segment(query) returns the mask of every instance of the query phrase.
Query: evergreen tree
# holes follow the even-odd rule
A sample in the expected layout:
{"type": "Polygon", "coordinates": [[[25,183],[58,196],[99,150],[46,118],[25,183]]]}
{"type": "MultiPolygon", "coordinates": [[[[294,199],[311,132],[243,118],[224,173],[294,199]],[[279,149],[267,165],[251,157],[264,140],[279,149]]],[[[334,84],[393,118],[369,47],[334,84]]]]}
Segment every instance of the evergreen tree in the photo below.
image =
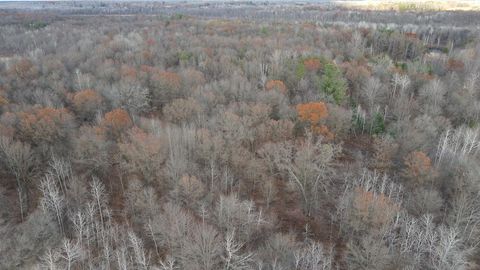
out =
{"type": "Polygon", "coordinates": [[[322,77],[320,86],[322,91],[327,94],[331,96],[337,104],[340,104],[343,100],[345,96],[346,92],[347,85],[345,79],[344,79],[340,70],[337,66],[332,63],[328,63],[324,69],[324,73],[322,77]]]}

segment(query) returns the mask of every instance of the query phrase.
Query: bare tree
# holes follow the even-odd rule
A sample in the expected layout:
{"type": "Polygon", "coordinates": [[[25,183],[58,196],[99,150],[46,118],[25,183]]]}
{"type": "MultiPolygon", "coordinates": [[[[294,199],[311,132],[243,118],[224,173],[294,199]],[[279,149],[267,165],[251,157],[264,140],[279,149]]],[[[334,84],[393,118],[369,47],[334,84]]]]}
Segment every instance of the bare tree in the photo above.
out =
{"type": "Polygon", "coordinates": [[[180,269],[176,266],[176,262],[174,258],[170,256],[167,256],[164,261],[160,261],[160,270],[173,270],[180,269]]]}
{"type": "Polygon", "coordinates": [[[457,195],[452,204],[452,208],[447,219],[446,223],[450,226],[457,229],[459,236],[463,239],[465,244],[474,247],[480,245],[480,198],[480,193],[472,194],[468,191],[465,191],[458,195],[457,195]]]}
{"type": "Polygon", "coordinates": [[[40,267],[43,269],[52,270],[56,270],[61,268],[58,265],[58,257],[59,257],[57,253],[51,249],[47,249],[47,250],[44,255],[39,259],[41,260],[40,267]]]}
{"type": "Polygon", "coordinates": [[[136,113],[140,113],[148,111],[149,107],[150,99],[149,90],[141,85],[134,83],[122,83],[113,86],[107,89],[104,94],[110,99],[114,107],[120,107],[128,111],[133,114],[136,113]]]}
{"type": "Polygon", "coordinates": [[[146,253],[144,249],[143,242],[140,238],[137,237],[133,231],[129,231],[128,234],[130,245],[133,251],[134,261],[135,259],[135,265],[139,268],[137,269],[148,270],[149,268],[149,257],[146,253]]]}
{"type": "Polygon", "coordinates": [[[460,238],[456,228],[440,227],[438,233],[438,242],[434,243],[432,250],[431,257],[431,263],[434,269],[438,270],[449,269],[468,269],[468,262],[467,257],[470,253],[469,250],[463,247],[462,239],[460,238]]]}
{"type": "Polygon", "coordinates": [[[480,73],[478,72],[471,72],[470,74],[466,76],[466,79],[464,83],[464,87],[470,95],[474,96],[478,88],[480,79],[480,73]]]}
{"type": "Polygon", "coordinates": [[[93,176],[91,184],[90,182],[91,194],[93,199],[100,217],[101,227],[105,226],[105,220],[104,222],[105,215],[104,210],[106,207],[106,202],[107,204],[106,198],[107,196],[105,188],[98,178],[94,177],[93,176]]]}
{"type": "Polygon", "coordinates": [[[388,247],[381,241],[377,238],[370,235],[366,235],[358,241],[353,241],[348,244],[348,248],[346,262],[347,260],[348,269],[367,269],[378,270],[385,269],[388,265],[390,259],[391,259],[388,253],[388,247]]]}
{"type": "Polygon", "coordinates": [[[424,104],[424,111],[431,115],[436,115],[441,113],[442,106],[444,102],[444,96],[446,92],[444,84],[438,79],[437,79],[430,82],[426,85],[420,90],[420,96],[423,100],[424,104]]]}
{"type": "Polygon", "coordinates": [[[466,127],[461,127],[455,130],[447,130],[440,138],[437,148],[435,161],[437,166],[445,163],[450,164],[456,162],[465,160],[472,156],[476,156],[478,154],[480,147],[480,137],[479,135],[480,129],[474,129],[466,127]]]}
{"type": "Polygon", "coordinates": [[[81,258],[82,254],[82,249],[80,245],[78,243],[68,239],[64,239],[58,256],[65,261],[65,269],[70,270],[71,270],[74,264],[81,258]]]}
{"type": "Polygon", "coordinates": [[[15,176],[17,188],[22,221],[25,215],[26,207],[28,207],[28,200],[26,187],[26,183],[33,174],[36,168],[36,159],[29,145],[21,142],[12,140],[11,138],[2,136],[0,139],[0,159],[9,172],[15,176]]]}
{"type": "Polygon", "coordinates": [[[267,210],[270,206],[270,205],[275,198],[278,193],[278,192],[275,185],[275,181],[272,179],[265,179],[261,187],[262,194],[263,194],[267,210]]]}
{"type": "Polygon", "coordinates": [[[391,97],[393,99],[397,97],[397,95],[402,96],[406,94],[408,94],[407,91],[411,83],[411,81],[408,75],[400,75],[399,73],[395,73],[392,79],[392,83],[393,87],[391,97]]]}
{"type": "Polygon", "coordinates": [[[370,77],[367,81],[364,87],[362,92],[366,101],[368,108],[368,109],[371,113],[375,108],[375,104],[377,104],[381,95],[385,92],[383,88],[383,84],[382,83],[379,79],[374,77],[370,77]]]}
{"type": "Polygon", "coordinates": [[[236,242],[235,237],[235,230],[230,231],[225,237],[225,253],[222,257],[224,264],[224,270],[236,270],[251,269],[251,265],[253,261],[253,254],[251,253],[242,254],[241,250],[244,245],[236,242]]]}
{"type": "Polygon", "coordinates": [[[261,211],[257,211],[253,202],[251,201],[241,201],[234,194],[229,196],[221,196],[216,206],[214,214],[215,216],[216,224],[226,232],[234,230],[237,232],[237,235],[241,241],[249,241],[252,235],[258,232],[267,225],[267,223],[261,211]]]}
{"type": "Polygon", "coordinates": [[[184,237],[183,240],[184,244],[182,245],[181,256],[183,269],[190,270],[196,269],[205,270],[215,269],[220,260],[221,250],[221,241],[218,232],[212,227],[206,224],[200,224],[193,226],[188,235],[188,237],[184,237]]]}
{"type": "Polygon", "coordinates": [[[64,195],[66,193],[68,185],[71,180],[73,172],[72,173],[72,168],[71,163],[67,160],[58,157],[54,155],[52,155],[49,165],[48,174],[56,180],[61,189],[64,195]]]}
{"type": "Polygon", "coordinates": [[[172,187],[174,192],[173,196],[176,201],[178,198],[178,194],[175,192],[179,191],[178,187],[179,181],[184,174],[188,174],[189,169],[189,162],[192,157],[192,150],[195,144],[195,131],[193,127],[184,126],[180,128],[170,127],[166,129],[168,140],[169,150],[166,165],[167,176],[168,176],[172,187]]]}
{"type": "Polygon", "coordinates": [[[316,140],[313,136],[309,134],[306,139],[297,146],[291,142],[276,144],[267,144],[260,152],[263,157],[273,162],[279,171],[288,175],[289,179],[302,198],[304,211],[307,215],[311,215],[316,208],[321,194],[328,194],[328,189],[330,178],[334,171],[332,165],[334,157],[341,151],[340,147],[335,145],[322,143],[320,139],[316,140]]]}
{"type": "Polygon", "coordinates": [[[333,247],[326,250],[321,244],[317,243],[313,243],[302,249],[295,251],[295,269],[310,270],[327,270],[334,269],[334,256],[333,247]]]}
{"type": "Polygon", "coordinates": [[[115,254],[117,265],[119,270],[128,270],[129,268],[129,263],[127,257],[128,255],[127,248],[123,245],[116,247],[115,254]]]}
{"type": "Polygon", "coordinates": [[[61,233],[64,234],[64,222],[63,222],[65,206],[65,200],[64,195],[62,195],[55,182],[49,174],[47,174],[44,179],[41,183],[40,188],[43,194],[43,196],[41,200],[41,204],[45,212],[49,211],[53,212],[58,224],[61,233]]]}
{"type": "Polygon", "coordinates": [[[85,237],[86,231],[88,225],[87,222],[87,218],[83,211],[79,210],[78,211],[70,216],[70,219],[73,225],[73,229],[75,230],[76,234],[77,241],[78,241],[80,246],[82,246],[83,242],[83,238],[85,237]]]}
{"type": "Polygon", "coordinates": [[[147,223],[146,228],[148,234],[157,245],[159,246],[168,248],[172,254],[178,253],[181,248],[184,239],[194,222],[193,217],[179,206],[171,203],[164,204],[163,212],[153,217],[152,220],[147,223]]]}

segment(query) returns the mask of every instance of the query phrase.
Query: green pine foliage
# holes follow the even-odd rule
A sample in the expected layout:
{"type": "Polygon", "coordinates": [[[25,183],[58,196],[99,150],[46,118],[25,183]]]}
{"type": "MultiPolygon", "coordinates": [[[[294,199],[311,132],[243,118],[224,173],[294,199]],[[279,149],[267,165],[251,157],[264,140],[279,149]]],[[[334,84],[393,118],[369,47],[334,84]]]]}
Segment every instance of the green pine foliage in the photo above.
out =
{"type": "Polygon", "coordinates": [[[322,77],[320,87],[323,92],[332,97],[337,104],[341,104],[345,97],[347,88],[347,83],[343,76],[341,71],[334,63],[330,63],[326,65],[325,64],[324,73],[322,77]]]}
{"type": "Polygon", "coordinates": [[[385,124],[384,119],[381,113],[377,112],[376,112],[373,117],[372,122],[372,126],[371,133],[374,134],[381,134],[385,132],[385,124]]]}

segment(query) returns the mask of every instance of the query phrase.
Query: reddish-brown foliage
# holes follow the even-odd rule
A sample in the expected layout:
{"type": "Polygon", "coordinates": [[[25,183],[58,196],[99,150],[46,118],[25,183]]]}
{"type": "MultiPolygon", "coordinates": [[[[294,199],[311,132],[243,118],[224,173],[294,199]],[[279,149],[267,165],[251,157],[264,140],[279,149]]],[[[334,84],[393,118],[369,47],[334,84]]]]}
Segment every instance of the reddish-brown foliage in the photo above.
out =
{"type": "Polygon", "coordinates": [[[149,38],[146,40],[146,44],[149,46],[152,46],[156,44],[156,42],[153,38],[149,38]]]}
{"type": "Polygon", "coordinates": [[[37,108],[30,112],[22,112],[19,116],[20,120],[19,127],[19,131],[21,135],[35,143],[42,143],[40,142],[52,143],[68,138],[68,133],[72,127],[73,123],[73,117],[65,108],[58,109],[47,107],[42,108],[37,108]]]}
{"type": "Polygon", "coordinates": [[[176,123],[180,123],[184,121],[188,121],[192,119],[202,113],[202,108],[198,102],[194,99],[190,98],[188,99],[176,99],[171,102],[164,107],[163,112],[167,120],[176,123]]]}
{"type": "Polygon", "coordinates": [[[152,76],[152,81],[161,85],[164,86],[168,87],[172,89],[176,89],[180,88],[181,84],[181,80],[180,76],[176,73],[167,71],[161,71],[159,72],[155,72],[152,76]]]}
{"type": "Polygon", "coordinates": [[[17,121],[17,115],[8,111],[0,115],[0,135],[6,136],[9,137],[14,137],[15,131],[15,125],[17,121]]]}
{"type": "Polygon", "coordinates": [[[137,76],[137,70],[133,67],[126,65],[122,65],[120,70],[121,78],[130,81],[132,81],[136,80],[137,76]]]}
{"type": "Polygon", "coordinates": [[[313,125],[317,125],[318,124],[320,120],[325,119],[328,115],[328,110],[326,104],[322,102],[309,102],[311,103],[306,103],[297,105],[297,110],[298,116],[301,121],[305,121],[308,122],[313,125]]]}
{"type": "Polygon", "coordinates": [[[122,109],[115,109],[105,114],[102,124],[110,133],[111,135],[115,137],[119,136],[122,132],[130,128],[133,124],[128,112],[122,109]]]}
{"type": "Polygon", "coordinates": [[[313,48],[311,46],[302,44],[303,45],[298,45],[294,48],[297,53],[302,54],[307,53],[313,50],[313,48]]]}
{"type": "Polygon", "coordinates": [[[427,177],[431,176],[432,172],[432,164],[431,160],[424,152],[418,151],[414,151],[409,154],[405,157],[404,165],[406,166],[405,171],[405,176],[411,179],[413,179],[420,183],[424,182],[427,177]]]}
{"type": "Polygon", "coordinates": [[[425,82],[433,80],[435,77],[433,75],[426,73],[415,73],[413,76],[416,80],[423,81],[425,82]]]}
{"type": "Polygon", "coordinates": [[[140,67],[140,71],[142,72],[149,73],[158,72],[160,71],[156,68],[148,65],[141,65],[140,67]]]}
{"type": "Polygon", "coordinates": [[[406,35],[405,36],[409,39],[417,39],[417,34],[412,32],[408,32],[404,34],[406,35]]]}
{"type": "Polygon", "coordinates": [[[303,61],[305,68],[309,71],[314,72],[318,71],[321,67],[321,63],[319,59],[317,58],[309,58],[305,60],[304,59],[304,63],[303,61]]]}
{"type": "Polygon", "coordinates": [[[399,208],[396,204],[392,202],[389,198],[382,194],[374,194],[373,192],[364,190],[360,188],[355,188],[354,194],[353,205],[356,217],[359,218],[362,223],[367,224],[372,228],[377,228],[377,229],[390,223],[395,215],[399,208]]]}
{"type": "Polygon", "coordinates": [[[316,29],[317,26],[313,23],[309,22],[304,22],[306,23],[302,23],[302,27],[309,30],[313,30],[316,29]]]}
{"type": "Polygon", "coordinates": [[[37,69],[36,69],[31,61],[25,58],[22,58],[11,67],[10,72],[11,73],[19,77],[24,79],[33,76],[37,73],[37,69]]]}
{"type": "Polygon", "coordinates": [[[275,142],[287,140],[291,138],[293,133],[294,123],[289,120],[282,119],[280,120],[276,120],[270,119],[265,123],[258,128],[259,132],[260,140],[265,141],[273,141],[275,142]]]}
{"type": "Polygon", "coordinates": [[[73,140],[73,153],[77,162],[97,172],[102,174],[107,172],[107,170],[111,164],[111,154],[108,150],[109,145],[106,136],[106,131],[103,127],[84,125],[78,129],[73,140]]]}
{"type": "Polygon", "coordinates": [[[185,83],[185,87],[187,87],[187,89],[194,89],[205,84],[206,80],[204,74],[200,71],[193,69],[189,69],[184,72],[182,72],[182,81],[185,83]]]}
{"type": "Polygon", "coordinates": [[[2,96],[0,96],[0,106],[7,105],[9,103],[7,99],[2,96]]]}
{"type": "Polygon", "coordinates": [[[460,71],[464,70],[465,65],[464,64],[462,61],[451,58],[450,58],[447,63],[447,69],[450,71],[460,71]]]}
{"type": "Polygon", "coordinates": [[[146,49],[142,51],[142,58],[143,58],[145,62],[151,63],[152,60],[154,55],[151,51],[152,50],[146,49]]]}
{"type": "Polygon", "coordinates": [[[73,106],[75,111],[82,117],[91,117],[101,107],[102,103],[102,97],[95,91],[91,89],[86,89],[76,93],[73,98],[73,106]]]}
{"type": "Polygon", "coordinates": [[[397,143],[390,137],[375,137],[373,141],[374,154],[373,158],[371,162],[372,169],[382,173],[386,172],[392,168],[394,164],[393,159],[399,147],[397,143]]]}
{"type": "Polygon", "coordinates": [[[312,126],[311,128],[314,134],[323,136],[325,140],[333,140],[335,136],[333,132],[330,131],[326,125],[321,125],[319,126],[312,126]]]}
{"type": "Polygon", "coordinates": [[[267,91],[274,90],[278,91],[281,93],[285,94],[287,93],[287,89],[283,81],[279,80],[270,80],[266,82],[265,88],[267,91]]]}
{"type": "Polygon", "coordinates": [[[6,92],[4,88],[0,85],[0,106],[1,106],[5,105],[9,103],[8,99],[4,96],[6,96],[6,92]]]}
{"type": "Polygon", "coordinates": [[[297,110],[298,116],[300,120],[309,124],[311,130],[314,134],[323,136],[326,140],[332,140],[334,137],[334,135],[323,122],[328,116],[328,109],[325,103],[321,102],[312,102],[310,103],[301,104],[297,105],[297,110]]]}
{"type": "Polygon", "coordinates": [[[151,134],[147,133],[139,128],[133,127],[128,133],[127,142],[118,144],[122,156],[121,165],[125,172],[132,173],[140,173],[146,181],[153,181],[160,172],[160,168],[166,159],[167,147],[164,141],[160,138],[151,134]]]}
{"type": "Polygon", "coordinates": [[[205,192],[205,186],[196,176],[192,176],[185,174],[180,178],[179,183],[180,195],[186,204],[193,204],[203,196],[205,192]]]}
{"type": "Polygon", "coordinates": [[[363,80],[371,76],[371,73],[367,64],[360,61],[354,61],[350,62],[345,62],[341,64],[341,68],[345,71],[345,76],[349,82],[354,83],[360,84],[363,80]]]}

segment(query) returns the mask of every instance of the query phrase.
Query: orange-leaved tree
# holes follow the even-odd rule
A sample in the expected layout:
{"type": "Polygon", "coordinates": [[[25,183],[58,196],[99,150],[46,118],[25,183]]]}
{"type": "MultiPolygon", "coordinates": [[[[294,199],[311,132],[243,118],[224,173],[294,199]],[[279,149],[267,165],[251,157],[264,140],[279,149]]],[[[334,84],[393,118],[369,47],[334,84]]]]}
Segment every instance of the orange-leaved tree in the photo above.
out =
{"type": "Polygon", "coordinates": [[[179,179],[178,188],[177,186],[178,191],[174,190],[179,196],[181,201],[187,205],[192,206],[196,205],[201,198],[205,195],[206,188],[203,182],[199,180],[196,176],[185,174],[179,179]]]}
{"type": "Polygon", "coordinates": [[[5,97],[1,96],[0,97],[0,107],[8,104],[9,103],[7,99],[5,97]]]}
{"type": "Polygon", "coordinates": [[[420,151],[413,151],[405,157],[404,163],[405,167],[404,172],[404,176],[413,181],[412,183],[415,185],[423,185],[435,175],[434,169],[433,169],[431,160],[424,152],[420,151]]]}
{"type": "Polygon", "coordinates": [[[322,136],[327,140],[333,140],[334,138],[335,137],[333,132],[329,130],[329,128],[325,125],[321,125],[317,126],[312,126],[311,129],[314,134],[317,134],[322,136]]]}
{"type": "Polygon", "coordinates": [[[164,71],[159,71],[161,72],[157,72],[152,75],[152,81],[160,85],[161,86],[168,87],[173,89],[177,89],[180,88],[181,84],[181,78],[178,74],[174,72],[164,71]]]}
{"type": "Polygon", "coordinates": [[[285,94],[287,93],[287,89],[283,81],[279,80],[270,80],[266,82],[265,88],[267,91],[274,90],[281,92],[279,93],[285,94]]]}
{"type": "Polygon", "coordinates": [[[127,111],[118,108],[106,113],[102,122],[102,126],[106,129],[110,136],[116,138],[120,136],[123,132],[130,128],[133,124],[132,120],[129,115],[127,111]]]}
{"type": "Polygon", "coordinates": [[[324,121],[328,116],[328,108],[324,102],[312,102],[308,103],[300,104],[296,106],[298,117],[302,122],[307,124],[312,132],[315,134],[321,135],[328,139],[333,139],[334,136],[332,132],[329,131],[328,127],[324,125],[324,121]]]}
{"type": "Polygon", "coordinates": [[[120,157],[120,164],[125,173],[131,173],[140,174],[144,180],[151,183],[152,181],[156,180],[167,157],[168,146],[165,139],[153,134],[147,133],[139,128],[133,127],[128,133],[124,142],[118,144],[121,156],[120,157]]]}
{"type": "Polygon", "coordinates": [[[6,97],[6,92],[2,86],[0,84],[0,107],[4,105],[7,105],[9,102],[7,98],[6,97]]]}
{"type": "Polygon", "coordinates": [[[181,79],[186,90],[187,89],[195,89],[205,84],[206,82],[205,76],[201,71],[193,69],[188,69],[184,70],[180,73],[181,79]]]}
{"type": "Polygon", "coordinates": [[[35,144],[46,143],[50,144],[62,141],[68,138],[69,134],[73,127],[73,117],[65,108],[57,109],[48,107],[34,109],[28,112],[23,112],[19,114],[19,132],[21,136],[35,144]]]}
{"type": "Polygon", "coordinates": [[[137,70],[133,67],[125,64],[121,66],[120,71],[120,75],[123,80],[130,81],[136,81],[137,79],[137,70]]]}
{"type": "MultiPolygon", "coordinates": [[[[379,229],[389,224],[393,219],[396,214],[399,210],[399,206],[383,194],[376,194],[371,191],[366,191],[365,189],[357,187],[354,192],[353,204],[354,216],[355,218],[368,228],[372,228],[379,229]]],[[[359,225],[358,227],[364,227],[359,225]]]]}
{"type": "Polygon", "coordinates": [[[203,109],[199,103],[193,98],[189,98],[187,99],[175,99],[170,103],[166,104],[163,110],[166,119],[171,122],[176,123],[180,123],[190,121],[197,117],[202,113],[203,109]]]}
{"type": "Polygon", "coordinates": [[[153,71],[151,77],[152,102],[154,106],[162,107],[163,105],[167,103],[174,98],[179,96],[182,84],[181,77],[177,73],[166,71],[153,71]]]}
{"type": "Polygon", "coordinates": [[[328,115],[328,110],[326,104],[323,102],[309,102],[311,103],[306,103],[297,105],[297,110],[298,116],[301,121],[305,121],[311,123],[309,124],[315,125],[319,124],[320,120],[325,119],[328,115]]]}
{"type": "Polygon", "coordinates": [[[104,128],[96,126],[84,125],[77,130],[73,139],[73,155],[77,164],[82,165],[99,175],[108,173],[112,160],[110,155],[109,146],[106,136],[106,131],[104,128]]]}
{"type": "Polygon", "coordinates": [[[308,71],[314,72],[318,71],[321,67],[321,63],[319,59],[317,58],[308,58],[303,61],[303,63],[305,67],[308,71]]]}
{"type": "Polygon", "coordinates": [[[34,77],[38,74],[38,70],[35,66],[30,60],[26,58],[22,58],[11,66],[10,71],[11,74],[16,76],[22,79],[30,79],[34,77]]]}
{"type": "Polygon", "coordinates": [[[455,59],[451,58],[448,61],[446,66],[449,71],[460,71],[464,70],[465,66],[465,64],[460,60],[455,59]]]}
{"type": "Polygon", "coordinates": [[[94,116],[96,112],[101,106],[103,101],[102,96],[95,91],[91,89],[86,89],[76,93],[73,98],[73,107],[78,116],[85,120],[91,120],[94,116]]]}

